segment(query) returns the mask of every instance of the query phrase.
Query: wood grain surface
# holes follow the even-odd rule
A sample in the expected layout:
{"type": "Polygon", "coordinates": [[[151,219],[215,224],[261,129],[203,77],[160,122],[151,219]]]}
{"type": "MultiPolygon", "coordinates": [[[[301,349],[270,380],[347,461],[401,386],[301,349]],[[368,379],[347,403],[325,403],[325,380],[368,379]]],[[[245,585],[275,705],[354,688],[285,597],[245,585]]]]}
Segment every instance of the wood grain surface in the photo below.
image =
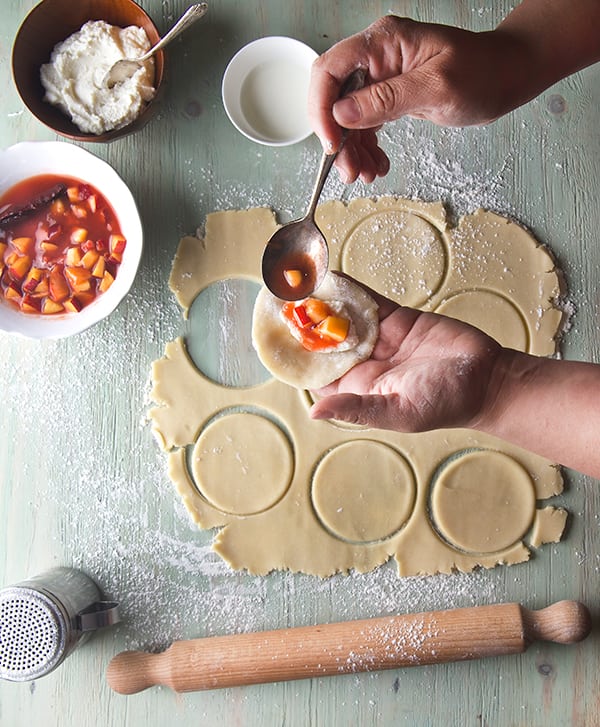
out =
{"type": "MultiPolygon", "coordinates": [[[[112,692],[104,677],[110,659],[123,650],[161,650],[177,640],[506,602],[537,610],[560,599],[579,599],[597,616],[600,547],[598,482],[568,471],[566,492],[556,501],[572,513],[564,542],[534,551],[529,563],[470,574],[401,579],[387,566],[367,575],[337,576],[326,581],[295,574],[275,573],[263,579],[229,571],[209,548],[214,533],[196,531],[171,488],[164,459],[146,424],[149,370],[168,342],[190,329],[166,285],[179,238],[198,229],[209,211],[270,205],[286,220],[305,208],[320,152],[316,139],[283,150],[257,146],[237,134],[221,105],[220,82],[228,61],[242,45],[262,35],[290,35],[321,51],[390,10],[422,20],[454,24],[478,31],[492,28],[514,4],[505,0],[400,0],[394,3],[214,0],[205,19],[168,47],[164,93],[159,112],[141,132],[108,145],[84,145],[120,172],[138,201],[145,232],[145,248],[138,276],[129,296],[109,319],[73,339],[39,343],[0,334],[0,586],[15,583],[55,565],[75,565],[93,575],[107,596],[121,602],[123,623],[95,635],[52,674],[26,685],[0,682],[0,725],[6,726],[232,725],[262,726],[405,725],[409,727],[591,727],[600,721],[597,633],[575,646],[535,642],[524,654],[483,660],[184,694],[158,687],[127,697],[112,692]]],[[[564,357],[600,361],[600,133],[600,66],[564,80],[521,109],[488,127],[458,130],[405,119],[385,128],[381,137],[392,158],[392,173],[370,187],[342,185],[333,174],[323,199],[386,193],[444,201],[454,215],[484,207],[516,218],[552,249],[567,280],[573,319],[562,346],[564,357]]],[[[11,79],[11,47],[18,28],[34,0],[4,0],[0,39],[0,145],[57,138],[26,111],[11,79]]],[[[248,319],[248,298],[215,288],[206,295],[206,358],[216,371],[232,365],[231,338],[219,323],[225,313],[233,320],[248,319]]],[[[187,8],[185,0],[140,0],[163,34],[187,8]]]]}

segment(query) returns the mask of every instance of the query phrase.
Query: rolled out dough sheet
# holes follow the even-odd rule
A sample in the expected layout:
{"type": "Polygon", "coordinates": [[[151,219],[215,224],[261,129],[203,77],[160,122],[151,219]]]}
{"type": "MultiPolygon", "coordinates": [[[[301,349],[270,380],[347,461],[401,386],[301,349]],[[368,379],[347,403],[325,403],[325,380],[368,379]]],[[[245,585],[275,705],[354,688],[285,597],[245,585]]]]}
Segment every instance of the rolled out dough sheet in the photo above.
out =
{"type": "MultiPolygon", "coordinates": [[[[233,567],[259,575],[280,568],[324,576],[351,570],[366,572],[394,557],[400,575],[431,574],[522,562],[530,557],[530,548],[561,539],[567,514],[563,509],[539,502],[558,495],[564,487],[558,466],[492,437],[465,430],[447,430],[411,435],[361,428],[308,418],[312,395],[272,379],[237,389],[212,380],[194,364],[183,337],[168,343],[164,356],[153,364],[150,418],[155,436],[168,456],[170,478],[191,516],[201,529],[218,528],[213,548],[233,567]]],[[[563,315],[554,305],[562,291],[551,255],[520,225],[483,209],[462,218],[454,228],[448,225],[443,205],[387,197],[322,204],[316,218],[330,245],[331,268],[342,270],[400,303],[453,316],[486,330],[504,345],[541,355],[553,355],[563,315]]],[[[181,239],[169,282],[186,316],[197,296],[211,284],[236,277],[260,282],[260,263],[264,245],[278,226],[274,212],[265,208],[209,213],[203,239],[188,237],[181,239]]]]}

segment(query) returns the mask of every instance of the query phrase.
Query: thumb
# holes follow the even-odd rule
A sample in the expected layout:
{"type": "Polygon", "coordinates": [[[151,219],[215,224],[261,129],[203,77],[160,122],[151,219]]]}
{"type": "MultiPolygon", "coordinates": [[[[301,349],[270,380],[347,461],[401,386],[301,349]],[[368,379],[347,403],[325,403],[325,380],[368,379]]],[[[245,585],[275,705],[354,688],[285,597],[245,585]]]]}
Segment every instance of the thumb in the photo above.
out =
{"type": "Polygon", "coordinates": [[[395,120],[405,115],[411,115],[432,106],[434,95],[430,89],[431,83],[419,68],[400,75],[371,84],[337,101],[333,106],[333,117],[340,126],[352,129],[362,129],[375,127],[385,122],[395,120]]]}
{"type": "Polygon", "coordinates": [[[383,429],[397,430],[402,431],[399,419],[399,413],[394,403],[394,397],[379,395],[362,395],[347,393],[329,395],[315,403],[310,410],[311,419],[333,419],[353,424],[362,425],[383,429]]]}

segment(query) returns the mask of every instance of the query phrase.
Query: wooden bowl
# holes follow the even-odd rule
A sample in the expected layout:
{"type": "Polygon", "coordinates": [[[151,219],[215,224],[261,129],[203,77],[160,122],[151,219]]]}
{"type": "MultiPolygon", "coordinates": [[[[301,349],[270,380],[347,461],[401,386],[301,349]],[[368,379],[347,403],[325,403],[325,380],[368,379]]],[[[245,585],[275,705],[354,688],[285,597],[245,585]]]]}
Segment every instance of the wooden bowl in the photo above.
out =
{"type": "Polygon", "coordinates": [[[155,102],[163,78],[164,68],[164,52],[159,50],[154,56],[156,95],[136,120],[125,127],[97,135],[83,132],[60,110],[44,100],[44,90],[40,78],[40,67],[48,62],[54,46],[81,28],[84,23],[90,20],[103,20],[115,26],[124,27],[135,25],[144,29],[152,46],[160,39],[159,32],[148,14],[132,0],[42,0],[25,18],[15,38],[12,56],[12,68],[15,85],[24,103],[35,117],[49,128],[64,137],[83,142],[108,142],[139,130],[148,121],[155,110],[155,102]]]}

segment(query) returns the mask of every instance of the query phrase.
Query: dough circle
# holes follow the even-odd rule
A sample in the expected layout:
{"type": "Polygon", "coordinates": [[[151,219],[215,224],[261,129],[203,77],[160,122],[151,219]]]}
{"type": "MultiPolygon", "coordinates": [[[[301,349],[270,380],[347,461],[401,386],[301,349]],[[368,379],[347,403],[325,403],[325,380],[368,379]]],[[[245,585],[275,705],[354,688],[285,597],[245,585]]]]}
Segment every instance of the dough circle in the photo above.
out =
{"type": "Polygon", "coordinates": [[[364,440],[343,443],[327,453],[318,464],[313,477],[311,496],[314,509],[325,528],[342,540],[360,544],[384,540],[395,534],[405,525],[413,511],[416,495],[416,484],[413,471],[403,456],[393,448],[381,442],[364,440]]]}
{"type": "Polygon", "coordinates": [[[515,459],[499,451],[487,450],[477,450],[463,453],[452,458],[442,465],[433,481],[430,505],[434,527],[446,541],[458,549],[470,553],[489,553],[498,552],[518,542],[530,528],[535,514],[536,499],[534,486],[530,475],[515,459]]]}
{"type": "Polygon", "coordinates": [[[476,289],[458,293],[445,299],[436,309],[437,313],[443,314],[470,324],[484,331],[505,347],[523,351],[528,351],[530,347],[530,337],[525,319],[517,307],[507,298],[492,291],[476,289]]]}
{"type": "Polygon", "coordinates": [[[247,412],[236,412],[223,415],[212,421],[201,433],[193,449],[191,463],[191,473],[199,491],[211,504],[223,512],[238,515],[256,514],[272,507],[283,497],[291,482],[294,464],[294,459],[290,444],[285,434],[274,422],[262,416],[247,412]],[[265,453],[268,453],[268,466],[265,466],[265,453]]]}
{"type": "Polygon", "coordinates": [[[354,282],[329,271],[324,281],[313,296],[325,300],[334,300],[343,302],[353,321],[358,338],[357,346],[345,351],[323,352],[312,352],[305,349],[291,334],[286,323],[279,317],[283,301],[276,297],[266,288],[261,289],[257,297],[253,314],[252,341],[261,362],[278,380],[300,389],[319,389],[337,379],[357,364],[369,357],[374,347],[379,332],[378,305],[366,291],[354,282]]]}
{"type": "Polygon", "coordinates": [[[404,305],[418,307],[424,305],[440,287],[447,271],[447,251],[438,230],[423,218],[407,211],[394,210],[371,214],[359,222],[349,235],[343,247],[342,256],[342,270],[386,296],[404,305]]]}

